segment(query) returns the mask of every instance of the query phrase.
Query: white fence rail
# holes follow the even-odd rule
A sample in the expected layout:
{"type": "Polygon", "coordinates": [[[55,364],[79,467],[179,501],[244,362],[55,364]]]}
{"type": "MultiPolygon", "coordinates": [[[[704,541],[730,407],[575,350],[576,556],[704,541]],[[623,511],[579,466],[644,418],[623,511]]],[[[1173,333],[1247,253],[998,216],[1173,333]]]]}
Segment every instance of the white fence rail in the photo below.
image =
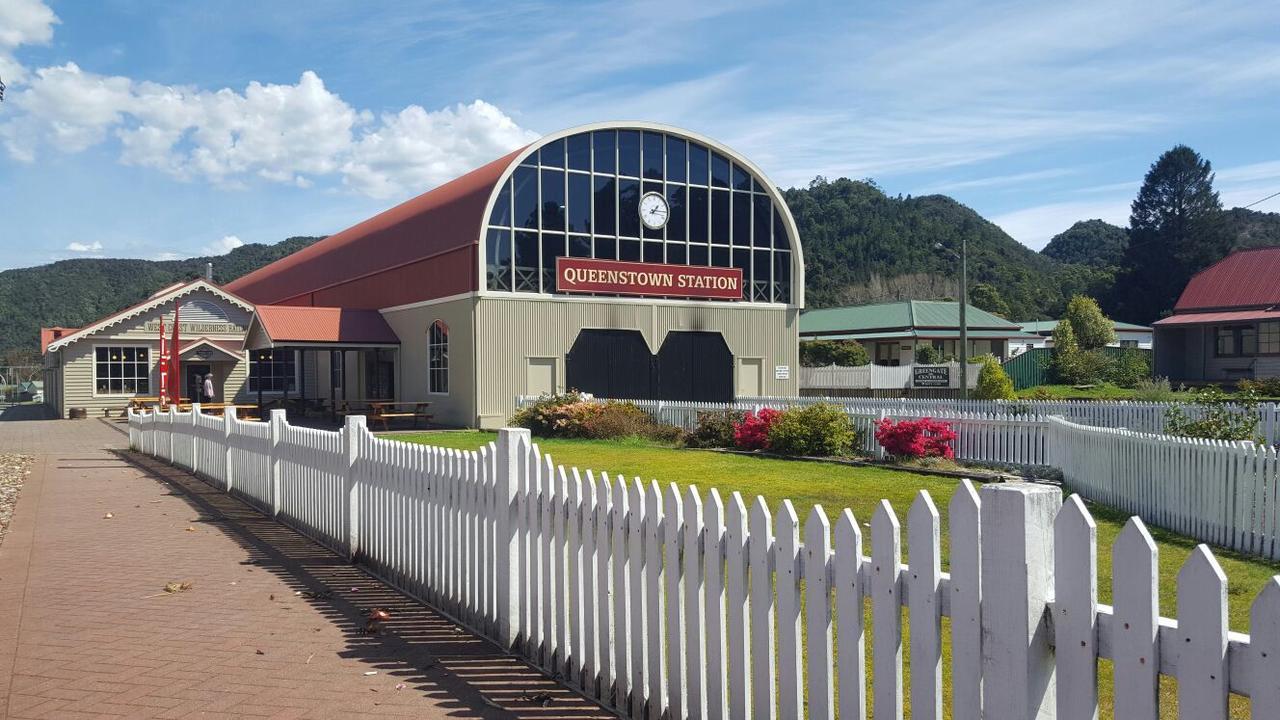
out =
{"type": "MultiPolygon", "coordinates": [[[[717,403],[651,400],[627,400],[650,413],[657,421],[690,429],[696,425],[699,412],[729,409],[752,411],[763,407],[782,408],[825,402],[840,407],[850,414],[875,414],[883,410],[889,417],[941,417],[941,413],[962,413],[1024,417],[1058,416],[1077,424],[1158,433],[1164,432],[1166,412],[1175,403],[1127,401],[1041,401],[1027,400],[1009,401],[894,398],[745,397],[731,403],[717,403]]],[[[1258,434],[1268,444],[1280,444],[1280,403],[1261,403],[1258,408],[1260,419],[1258,434]]],[[[538,399],[532,396],[519,396],[516,407],[524,407],[538,399]]],[[[1196,418],[1197,410],[1193,407],[1185,407],[1188,416],[1196,418]]]]}
{"type": "MultiPolygon", "coordinates": [[[[1280,691],[1280,578],[1272,579],[1253,603],[1252,637],[1227,631],[1226,579],[1207,546],[1197,547],[1178,575],[1178,619],[1159,617],[1156,548],[1140,519],[1132,518],[1112,548],[1114,607],[1097,603],[1096,530],[1083,503],[1073,496],[1064,506],[1057,488],[1029,484],[961,485],[949,503],[950,574],[941,571],[940,515],[928,493],[921,492],[907,514],[908,564],[903,563],[898,512],[883,500],[870,521],[870,557],[866,556],[861,524],[848,509],[831,518],[817,505],[802,526],[789,500],[771,509],[762,497],[748,505],[744,497],[557,467],[521,430],[502,430],[497,443],[474,453],[374,439],[357,416],[340,432],[298,431],[273,412],[266,445],[241,444],[225,478],[210,479],[237,493],[250,482],[243,459],[266,448],[254,467],[268,469],[272,514],[368,565],[389,582],[438,607],[624,715],[633,718],[818,718],[903,717],[904,682],[909,682],[913,718],[942,718],[943,616],[950,616],[951,712],[953,718],[1096,718],[1099,659],[1113,660],[1116,718],[1156,718],[1160,675],[1175,677],[1182,718],[1226,719],[1229,692],[1252,697],[1253,717],[1276,717],[1280,691]],[[902,606],[910,621],[910,667],[903,664],[902,606]],[[875,681],[865,671],[869,652],[875,681]]],[[[159,456],[195,433],[195,423],[146,412],[129,416],[131,447],[159,456]]],[[[263,432],[263,425],[230,419],[221,448],[231,457],[235,435],[263,432]]]]}
{"type": "MultiPolygon", "coordinates": [[[[913,387],[913,368],[948,368],[948,389],[960,388],[959,375],[960,363],[953,363],[888,366],[872,364],[851,367],[834,365],[818,367],[800,367],[798,376],[799,388],[806,389],[907,389],[913,387]]],[[[968,367],[967,386],[975,388],[982,365],[970,363],[968,367]]]]}
{"type": "Polygon", "coordinates": [[[1048,463],[1062,470],[1064,484],[1088,498],[1145,517],[1148,522],[1200,540],[1273,559],[1280,559],[1280,464],[1275,446],[1260,446],[1250,442],[1215,441],[1083,426],[1057,418],[1048,418],[1048,463]]]}

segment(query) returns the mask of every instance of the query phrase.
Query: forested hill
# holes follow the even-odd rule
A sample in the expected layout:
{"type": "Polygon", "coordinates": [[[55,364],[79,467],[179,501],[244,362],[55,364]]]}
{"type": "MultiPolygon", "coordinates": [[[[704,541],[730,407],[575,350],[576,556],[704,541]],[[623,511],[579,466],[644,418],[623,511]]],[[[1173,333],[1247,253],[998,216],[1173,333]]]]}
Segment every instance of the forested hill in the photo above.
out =
{"type": "Polygon", "coordinates": [[[157,290],[173,283],[204,276],[206,262],[213,262],[215,283],[226,283],[311,244],[321,238],[311,237],[293,237],[273,245],[247,244],[221,256],[167,261],[86,258],[60,261],[46,265],[0,272],[0,366],[13,351],[25,351],[29,358],[38,353],[39,327],[56,325],[76,327],[89,323],[142,300],[157,290]]]}
{"type": "Polygon", "coordinates": [[[969,208],[947,196],[889,197],[871,182],[842,179],[829,182],[819,177],[807,187],[784,191],[803,240],[806,270],[806,306],[813,308],[904,299],[958,298],[959,261],[936,244],[958,251],[962,235],[968,235],[970,288],[982,283],[990,284],[1006,302],[1011,319],[1049,318],[1065,306],[1059,273],[1065,266],[1026,247],[969,208]]]}

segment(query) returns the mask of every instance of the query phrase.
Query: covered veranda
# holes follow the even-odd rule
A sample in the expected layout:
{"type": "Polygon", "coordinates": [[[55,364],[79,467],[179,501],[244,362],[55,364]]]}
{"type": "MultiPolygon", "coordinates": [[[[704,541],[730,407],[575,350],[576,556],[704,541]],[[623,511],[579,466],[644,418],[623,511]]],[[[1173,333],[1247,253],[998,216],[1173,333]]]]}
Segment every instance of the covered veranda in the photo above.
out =
{"type": "Polygon", "coordinates": [[[344,414],[366,412],[371,402],[396,400],[400,340],[378,310],[303,306],[257,306],[244,339],[250,359],[249,391],[257,394],[259,406],[264,412],[274,407],[284,408],[292,421],[314,418],[338,423],[344,414]]]}

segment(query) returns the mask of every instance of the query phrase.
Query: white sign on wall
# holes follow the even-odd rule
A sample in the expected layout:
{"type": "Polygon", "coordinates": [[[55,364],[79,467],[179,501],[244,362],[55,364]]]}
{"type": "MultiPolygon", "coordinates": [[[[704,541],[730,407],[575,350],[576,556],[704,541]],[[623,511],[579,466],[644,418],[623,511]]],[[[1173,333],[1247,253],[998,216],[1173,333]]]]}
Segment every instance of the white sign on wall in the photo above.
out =
{"type": "Polygon", "coordinates": [[[790,377],[790,367],[787,365],[779,365],[775,367],[775,380],[788,380],[790,377]]]}

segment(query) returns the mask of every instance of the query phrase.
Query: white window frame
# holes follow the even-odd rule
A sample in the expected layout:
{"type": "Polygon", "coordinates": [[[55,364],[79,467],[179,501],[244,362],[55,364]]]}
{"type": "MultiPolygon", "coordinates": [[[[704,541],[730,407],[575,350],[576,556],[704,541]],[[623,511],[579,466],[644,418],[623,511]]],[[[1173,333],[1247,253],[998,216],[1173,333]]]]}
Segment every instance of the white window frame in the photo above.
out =
{"type": "MultiPolygon", "coordinates": [[[[122,344],[106,343],[93,344],[90,359],[92,366],[92,377],[93,397],[107,397],[114,398],[135,397],[139,396],[152,397],[151,389],[156,389],[158,394],[158,388],[153,388],[155,384],[155,369],[159,359],[157,350],[149,344],[136,344],[127,342],[122,344]],[[98,348],[121,349],[129,348],[146,350],[148,354],[147,369],[148,392],[144,394],[136,391],[132,392],[98,392],[97,353],[98,348]]],[[[140,378],[134,377],[135,381],[140,378]]]]}
{"type": "MultiPolygon", "coordinates": [[[[256,362],[252,354],[261,350],[250,350],[245,352],[246,371],[245,380],[245,392],[256,395],[259,391],[251,387],[254,382],[253,369],[256,362]]],[[[301,351],[295,349],[290,351],[294,353],[294,384],[296,389],[289,392],[301,394],[302,384],[300,374],[299,356],[301,351]]],[[[285,391],[264,389],[260,393],[265,396],[274,395],[284,396],[285,391]]],[[[266,350],[277,351],[272,348],[266,348],[266,350]]]]}
{"type": "Polygon", "coordinates": [[[449,338],[450,330],[448,323],[438,318],[432,321],[427,330],[427,355],[428,365],[427,388],[428,395],[446,396],[450,394],[449,338]],[[438,347],[443,347],[442,367],[435,367],[433,350],[438,347]],[[442,373],[444,390],[436,390],[434,380],[437,372],[442,373]],[[433,335],[438,327],[442,333],[443,341],[438,343],[434,340],[433,335]]]}
{"type": "Polygon", "coordinates": [[[1257,339],[1257,355],[1271,355],[1280,354],[1280,321],[1263,321],[1259,323],[1256,337],[1257,339]],[[1270,348],[1272,349],[1264,349],[1264,347],[1270,348]]]}

